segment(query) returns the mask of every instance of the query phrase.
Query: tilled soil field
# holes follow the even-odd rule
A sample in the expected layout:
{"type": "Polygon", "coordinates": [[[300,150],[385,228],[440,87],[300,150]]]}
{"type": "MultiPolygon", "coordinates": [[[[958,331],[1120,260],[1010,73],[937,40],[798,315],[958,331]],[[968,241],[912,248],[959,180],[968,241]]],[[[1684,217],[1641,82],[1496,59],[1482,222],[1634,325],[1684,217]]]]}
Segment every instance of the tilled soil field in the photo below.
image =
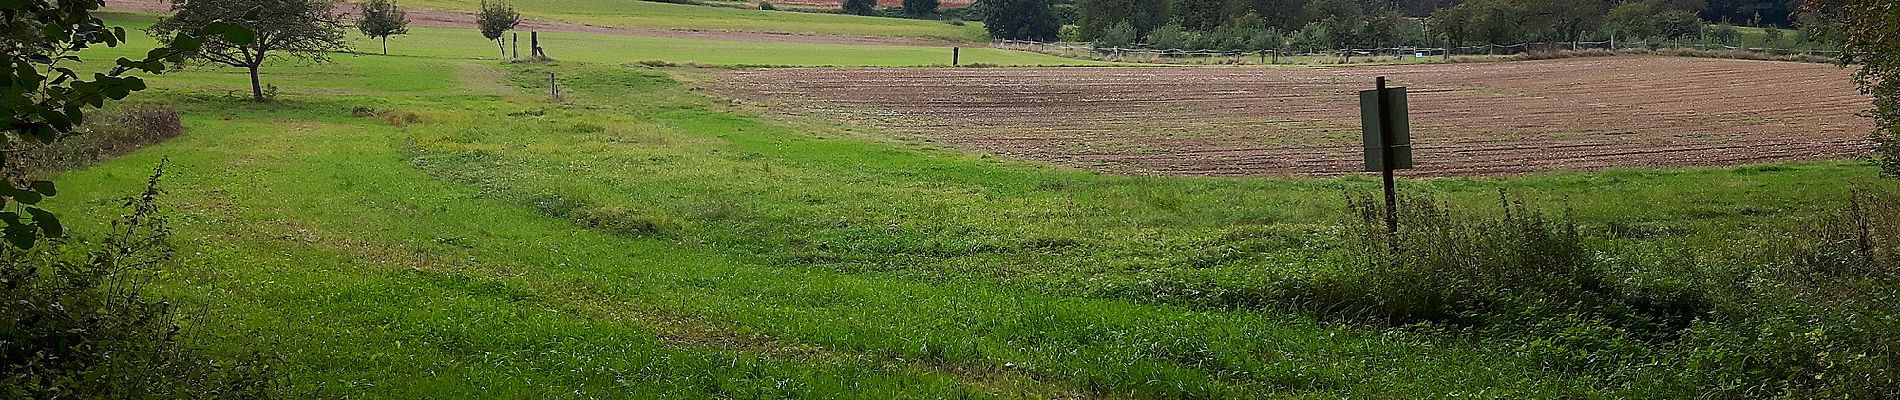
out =
{"type": "Polygon", "coordinates": [[[1374,76],[1389,75],[1396,86],[1408,86],[1417,169],[1402,172],[1413,176],[1499,175],[1546,171],[1657,167],[1718,166],[1763,162],[1848,158],[1867,150],[1872,120],[1856,115],[1871,104],[1850,82],[1850,72],[1834,65],[1667,57],[1608,57],[1544,61],[1333,68],[1210,68],[772,69],[730,71],[709,89],[781,114],[835,118],[933,137],[970,151],[1129,174],[1248,176],[1356,174],[1362,168],[1357,91],[1371,87],[1374,76]]]}

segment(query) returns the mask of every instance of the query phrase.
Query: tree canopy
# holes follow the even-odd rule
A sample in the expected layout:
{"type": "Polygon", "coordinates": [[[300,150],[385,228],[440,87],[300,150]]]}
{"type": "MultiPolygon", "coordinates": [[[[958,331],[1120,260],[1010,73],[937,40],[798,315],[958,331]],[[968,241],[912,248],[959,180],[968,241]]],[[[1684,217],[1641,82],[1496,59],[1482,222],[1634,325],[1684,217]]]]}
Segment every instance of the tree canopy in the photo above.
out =
{"type": "Polygon", "coordinates": [[[993,38],[1019,40],[1052,41],[1058,38],[1061,25],[1048,0],[985,0],[989,13],[985,20],[986,27],[993,38]]]}
{"type": "Polygon", "coordinates": [[[1839,21],[1841,29],[1839,33],[1843,51],[1840,61],[1843,65],[1858,66],[1855,78],[1864,90],[1874,96],[1874,115],[1877,121],[1877,129],[1873,134],[1876,144],[1875,154],[1882,166],[1882,175],[1900,179],[1900,6],[1889,0],[1813,0],[1804,6],[1804,11],[1828,16],[1839,21]]]}
{"type": "Polygon", "coordinates": [[[251,78],[253,99],[259,101],[267,100],[260,77],[260,69],[269,60],[281,57],[289,57],[314,62],[328,62],[330,52],[347,51],[346,26],[335,12],[334,0],[173,0],[173,15],[159,19],[149,30],[152,35],[168,42],[181,33],[195,32],[218,21],[233,21],[255,34],[253,41],[241,42],[215,37],[204,41],[202,47],[190,54],[192,58],[206,62],[248,69],[251,78]]]}
{"type": "Polygon", "coordinates": [[[483,0],[481,4],[481,10],[477,17],[478,29],[486,39],[496,42],[504,58],[507,54],[506,48],[501,39],[505,33],[517,27],[521,21],[521,17],[518,11],[504,2],[483,0]]]}
{"type": "Polygon", "coordinates": [[[404,10],[399,7],[391,0],[371,0],[357,5],[361,13],[357,22],[357,27],[365,36],[382,40],[383,54],[388,55],[388,38],[391,36],[407,34],[407,27],[410,22],[404,10]]]}

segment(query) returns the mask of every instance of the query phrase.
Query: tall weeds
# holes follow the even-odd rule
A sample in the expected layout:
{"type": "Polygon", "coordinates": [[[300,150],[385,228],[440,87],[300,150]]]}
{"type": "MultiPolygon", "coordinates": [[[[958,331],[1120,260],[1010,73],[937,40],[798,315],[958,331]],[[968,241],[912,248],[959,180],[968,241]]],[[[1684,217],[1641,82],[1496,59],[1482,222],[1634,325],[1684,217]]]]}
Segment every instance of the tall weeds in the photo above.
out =
{"type": "Polygon", "coordinates": [[[228,398],[269,398],[269,366],[257,360],[219,361],[197,353],[182,344],[184,338],[173,305],[145,295],[158,268],[172,260],[168,222],[157,207],[162,166],[153,173],[144,192],[123,202],[128,213],[113,223],[111,232],[96,242],[59,242],[29,250],[6,248],[0,262],[0,326],[0,398],[17,399],[101,398],[120,399],[228,398]]]}

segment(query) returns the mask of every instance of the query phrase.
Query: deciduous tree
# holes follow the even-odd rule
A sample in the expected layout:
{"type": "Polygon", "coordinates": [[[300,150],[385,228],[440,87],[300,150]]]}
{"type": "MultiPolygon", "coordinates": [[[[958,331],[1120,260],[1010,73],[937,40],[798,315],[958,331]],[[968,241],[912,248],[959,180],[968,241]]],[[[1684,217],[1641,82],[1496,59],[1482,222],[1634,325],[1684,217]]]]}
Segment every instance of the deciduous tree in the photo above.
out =
{"type": "Polygon", "coordinates": [[[845,0],[841,6],[842,10],[847,13],[857,15],[872,15],[876,13],[875,7],[876,5],[876,0],[845,0]]]}
{"type": "Polygon", "coordinates": [[[328,62],[330,53],[349,49],[345,39],[347,27],[336,13],[334,0],[173,0],[173,15],[160,19],[148,32],[167,43],[181,33],[195,32],[220,21],[233,21],[255,34],[254,40],[242,43],[224,38],[208,38],[190,57],[203,61],[248,69],[255,101],[267,101],[260,76],[260,69],[269,60],[281,57],[290,57],[315,62],[328,62]]]}
{"type": "Polygon", "coordinates": [[[1882,166],[1882,175],[1900,179],[1900,5],[1890,0],[1811,0],[1803,8],[1804,12],[1825,15],[1839,22],[1839,39],[1844,50],[1839,60],[1845,66],[1859,66],[1854,78],[1864,91],[1874,96],[1873,114],[1877,121],[1877,128],[1873,136],[1876,143],[1875,156],[1882,166]]]}
{"type": "Polygon", "coordinates": [[[388,37],[396,35],[402,35],[407,33],[407,27],[410,21],[406,16],[406,12],[395,4],[392,0],[371,0],[357,5],[361,14],[357,22],[358,29],[365,35],[371,38],[380,39],[384,55],[388,55],[388,37]]]}
{"type": "Polygon", "coordinates": [[[940,6],[940,0],[904,0],[902,4],[904,12],[908,15],[915,17],[925,17],[933,15],[937,13],[940,6]]]}
{"type": "Polygon", "coordinates": [[[502,38],[505,33],[517,27],[521,21],[521,15],[511,6],[500,1],[492,2],[485,0],[481,4],[481,10],[477,17],[477,25],[483,36],[489,40],[496,42],[503,58],[507,58],[507,51],[505,43],[502,38]]]}
{"type": "Polygon", "coordinates": [[[1020,40],[1049,41],[1056,40],[1059,35],[1060,25],[1048,0],[985,0],[988,5],[990,12],[985,21],[986,27],[992,38],[1020,40]]]}

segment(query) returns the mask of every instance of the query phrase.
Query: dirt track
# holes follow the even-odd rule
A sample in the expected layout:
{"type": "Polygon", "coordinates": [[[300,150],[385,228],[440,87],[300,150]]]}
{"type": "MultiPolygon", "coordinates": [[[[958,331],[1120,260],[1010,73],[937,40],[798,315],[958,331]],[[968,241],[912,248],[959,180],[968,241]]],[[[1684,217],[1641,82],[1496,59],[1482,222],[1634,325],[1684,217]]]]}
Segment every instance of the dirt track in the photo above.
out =
{"type": "MultiPolygon", "coordinates": [[[[517,29],[531,31],[588,33],[600,34],[745,41],[833,44],[884,45],[949,45],[950,41],[933,39],[909,38],[855,37],[753,32],[637,28],[600,26],[553,21],[524,19],[517,29]]],[[[419,9],[408,9],[406,14],[411,20],[411,26],[425,27],[474,28],[476,19],[474,14],[461,12],[419,9]]],[[[170,0],[109,0],[106,8],[162,13],[170,13],[170,0]]],[[[338,12],[345,15],[354,15],[356,8],[351,2],[338,3],[338,12]]]]}
{"type": "Polygon", "coordinates": [[[1181,175],[1337,175],[1357,172],[1362,166],[1356,91],[1369,87],[1376,75],[1390,75],[1397,85],[1409,85],[1418,169],[1404,173],[1416,176],[1491,175],[1560,170],[1594,170],[1621,167],[1682,167],[1850,157],[1866,150],[1871,121],[1855,115],[1872,104],[1849,81],[1849,71],[1832,65],[1707,59],[1618,57],[1526,62],[1330,68],[1056,68],[1025,69],[783,69],[731,71],[711,89],[731,97],[765,104],[778,113],[840,117],[938,138],[972,151],[1122,173],[1181,175]]]}

